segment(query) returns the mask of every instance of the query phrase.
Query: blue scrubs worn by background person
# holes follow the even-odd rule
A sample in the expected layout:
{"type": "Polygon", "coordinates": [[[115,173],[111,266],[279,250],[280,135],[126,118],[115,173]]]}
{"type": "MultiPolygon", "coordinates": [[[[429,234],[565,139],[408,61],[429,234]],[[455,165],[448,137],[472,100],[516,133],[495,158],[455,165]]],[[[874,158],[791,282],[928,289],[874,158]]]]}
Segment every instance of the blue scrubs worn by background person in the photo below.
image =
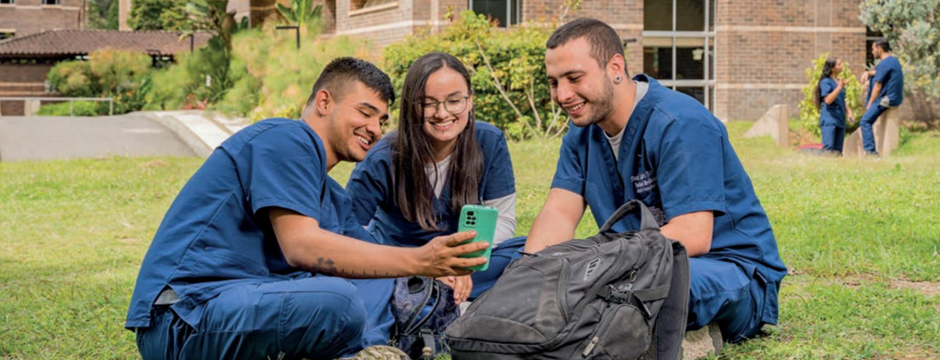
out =
{"type": "Polygon", "coordinates": [[[845,97],[845,80],[838,78],[842,71],[842,61],[837,58],[829,58],[824,63],[820,80],[815,90],[814,97],[814,102],[820,111],[820,119],[819,123],[823,146],[826,151],[841,154],[843,149],[846,123],[846,117],[852,118],[851,110],[846,106],[845,97]]]}
{"type": "Polygon", "coordinates": [[[257,215],[262,209],[274,206],[292,210],[318,220],[322,229],[364,240],[372,239],[355,220],[341,186],[327,176],[325,155],[319,136],[303,122],[284,119],[272,119],[260,122],[235,134],[217,149],[184,187],[168,211],[143,262],[125,327],[136,330],[141,352],[145,359],[177,359],[265,358],[283,352],[290,354],[342,354],[356,351],[366,346],[386,343],[388,328],[394,320],[386,315],[387,300],[392,290],[392,279],[358,280],[360,286],[342,279],[312,273],[288,266],[266,220],[257,215]],[[158,298],[165,289],[172,289],[180,300],[160,305],[158,298]],[[295,348],[278,348],[282,342],[291,343],[295,348]],[[273,326],[282,330],[270,332],[258,331],[273,326]],[[249,336],[254,338],[250,347],[244,345],[249,336]],[[370,322],[379,328],[366,328],[370,322]]]}
{"type": "MultiPolygon", "coordinates": [[[[396,189],[392,184],[391,147],[396,135],[392,133],[381,140],[363,162],[356,165],[346,186],[347,191],[352,199],[352,209],[360,223],[366,226],[374,238],[386,245],[414,247],[424,245],[433,237],[457,232],[459,215],[450,208],[450,189],[445,181],[441,194],[433,200],[441,231],[426,231],[418,223],[407,220],[396,203],[396,189]]],[[[513,169],[504,134],[497,128],[485,122],[475,122],[476,138],[484,157],[484,165],[479,186],[479,203],[485,204],[489,201],[515,194],[513,169]]],[[[525,242],[524,237],[510,239],[512,232],[494,238],[494,248],[491,253],[491,260],[487,270],[473,273],[473,289],[468,299],[472,300],[490,288],[511,260],[518,258],[517,252],[525,242]]]]}
{"type": "MultiPolygon", "coordinates": [[[[604,131],[594,124],[586,127],[571,126],[564,138],[552,187],[568,190],[584,197],[599,227],[622,205],[633,198],[643,201],[662,224],[679,215],[699,211],[712,211],[715,215],[713,236],[709,253],[690,259],[691,289],[688,328],[698,329],[714,321],[719,322],[725,341],[736,342],[756,334],[763,323],[777,324],[777,291],[786,269],[778,253],[775,239],[766,215],[755,194],[750,181],[730,143],[725,127],[695,99],[661,86],[657,81],[644,75],[636,75],[635,81],[648,84],[648,90],[636,106],[625,128],[617,157],[613,153],[604,131]]],[[[615,225],[612,230],[619,232],[639,230],[639,217],[632,215],[615,225]]]]}
{"type": "Polygon", "coordinates": [[[873,77],[871,78],[872,86],[870,98],[866,100],[867,110],[860,122],[864,150],[869,154],[878,155],[873,131],[873,125],[888,108],[900,106],[903,101],[903,89],[904,85],[903,72],[901,65],[897,58],[890,55],[890,46],[886,40],[879,40],[872,44],[872,52],[880,61],[875,68],[873,77]]]}
{"type": "MultiPolygon", "coordinates": [[[[830,104],[823,102],[820,107],[820,120],[819,124],[822,138],[822,143],[825,150],[835,152],[842,153],[843,148],[846,124],[845,103],[845,89],[841,88],[835,100],[830,104]]],[[[837,87],[836,81],[828,77],[820,81],[819,89],[823,98],[833,92],[837,87]]]]}

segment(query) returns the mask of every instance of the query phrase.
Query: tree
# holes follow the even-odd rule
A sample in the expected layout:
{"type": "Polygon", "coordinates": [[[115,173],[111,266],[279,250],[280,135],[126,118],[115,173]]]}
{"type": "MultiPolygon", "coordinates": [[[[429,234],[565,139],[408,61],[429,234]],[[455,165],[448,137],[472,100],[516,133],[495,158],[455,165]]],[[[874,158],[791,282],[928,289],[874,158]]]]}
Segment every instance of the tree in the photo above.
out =
{"type": "Polygon", "coordinates": [[[291,0],[291,7],[286,7],[279,3],[275,4],[278,10],[283,17],[291,23],[302,27],[310,23],[315,22],[320,19],[322,12],[322,5],[313,6],[313,0],[291,0]]]}
{"type": "Polygon", "coordinates": [[[940,47],[936,44],[940,43],[940,1],[908,0],[865,0],[860,6],[861,11],[860,20],[872,29],[882,32],[892,45],[893,51],[904,66],[906,90],[918,92],[936,98],[940,98],[940,79],[937,75],[940,71],[940,47]]]}
{"type": "Polygon", "coordinates": [[[90,0],[88,3],[88,27],[91,29],[103,29],[118,30],[118,1],[114,0],[90,0]]]}
{"type": "Polygon", "coordinates": [[[149,0],[133,0],[129,23],[134,30],[187,30],[192,28],[186,10],[186,3],[181,1],[149,0]]]}

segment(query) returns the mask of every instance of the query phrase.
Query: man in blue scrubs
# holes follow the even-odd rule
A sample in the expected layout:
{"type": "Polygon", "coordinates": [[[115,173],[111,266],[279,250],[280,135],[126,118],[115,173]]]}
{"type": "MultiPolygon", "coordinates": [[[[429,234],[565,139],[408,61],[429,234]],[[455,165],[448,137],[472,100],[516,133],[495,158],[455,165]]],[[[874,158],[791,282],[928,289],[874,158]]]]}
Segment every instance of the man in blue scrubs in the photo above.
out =
{"type": "Polygon", "coordinates": [[[125,326],[137,334],[137,344],[143,359],[324,359],[354,355],[363,348],[387,343],[388,299],[392,286],[390,278],[411,275],[444,276],[470,274],[465,268],[486,262],[484,258],[462,259],[456,256],[485,248],[486,244],[458,244],[475,236],[471,232],[436,238],[420,249],[376,245],[355,219],[343,188],[326,174],[340,161],[361,161],[381,136],[380,123],[388,118],[387,109],[395,97],[389,78],[375,66],[359,59],[341,58],[330,63],[321,74],[306,105],[302,120],[268,119],[241,130],[218,147],[182,189],[165,216],[144,259],[131,301],[125,326]],[[341,278],[373,279],[351,282],[341,278]]]}
{"type": "MultiPolygon", "coordinates": [[[[687,329],[694,330],[716,323],[726,341],[737,342],[755,335],[764,323],[775,324],[777,320],[777,295],[780,282],[786,273],[769,221],[756,196],[749,179],[729,142],[725,127],[695,99],[660,85],[656,80],[642,74],[629,79],[620,38],[610,26],[595,19],[577,19],[557,29],[547,42],[546,67],[552,98],[568,112],[572,123],[562,142],[556,173],[546,202],[533,224],[525,249],[531,253],[572,238],[587,205],[600,225],[621,205],[632,199],[639,199],[650,207],[662,227],[663,234],[682,243],[690,255],[691,291],[687,329]]],[[[639,218],[631,215],[615,225],[614,230],[620,232],[639,229],[639,218]]]]}
{"type": "Polygon", "coordinates": [[[874,70],[867,72],[866,76],[871,76],[872,85],[868,101],[866,103],[866,111],[860,122],[863,145],[867,154],[877,155],[877,151],[873,131],[873,125],[888,108],[900,106],[903,101],[904,76],[900,62],[896,57],[892,56],[890,46],[887,40],[881,39],[873,43],[871,51],[874,57],[881,60],[874,70]]]}

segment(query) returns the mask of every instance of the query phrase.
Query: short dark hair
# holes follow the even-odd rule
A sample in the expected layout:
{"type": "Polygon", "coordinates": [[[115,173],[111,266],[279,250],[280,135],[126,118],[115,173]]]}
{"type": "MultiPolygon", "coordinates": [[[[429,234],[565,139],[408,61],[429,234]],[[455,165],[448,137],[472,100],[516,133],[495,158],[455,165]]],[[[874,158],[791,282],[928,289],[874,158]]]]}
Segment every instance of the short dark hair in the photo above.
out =
{"type": "Polygon", "coordinates": [[[373,64],[367,61],[351,57],[340,57],[330,62],[322,71],[319,77],[313,86],[311,94],[307,101],[308,106],[315,101],[316,94],[321,90],[326,89],[338,100],[344,96],[347,88],[354,81],[359,81],[377,93],[382,100],[392,104],[395,100],[395,93],[389,76],[373,64]]]}
{"type": "Polygon", "coordinates": [[[887,52],[891,52],[891,48],[889,43],[888,40],[884,39],[878,39],[873,43],[877,46],[883,50],[881,51],[887,52]]]}
{"type": "Polygon", "coordinates": [[[610,59],[617,54],[624,56],[624,49],[621,38],[614,29],[607,24],[599,20],[590,18],[578,18],[560,27],[553,32],[546,44],[547,49],[554,49],[571,41],[582,37],[586,39],[591,47],[590,56],[595,59],[602,68],[606,67],[610,59]]]}

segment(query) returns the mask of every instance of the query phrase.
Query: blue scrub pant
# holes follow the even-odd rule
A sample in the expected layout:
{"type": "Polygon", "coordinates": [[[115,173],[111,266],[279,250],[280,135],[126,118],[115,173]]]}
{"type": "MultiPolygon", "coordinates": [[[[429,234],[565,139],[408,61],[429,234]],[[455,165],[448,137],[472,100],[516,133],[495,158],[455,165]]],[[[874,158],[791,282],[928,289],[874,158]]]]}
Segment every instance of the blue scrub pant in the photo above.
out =
{"type": "Polygon", "coordinates": [[[518,251],[523,250],[527,237],[525,236],[505,240],[492,250],[487,270],[478,272],[474,272],[471,276],[473,283],[473,287],[468,298],[471,301],[475,299],[493,286],[509,264],[514,260],[523,255],[518,251]]]}
{"type": "Polygon", "coordinates": [[[690,271],[690,289],[688,330],[697,330],[713,322],[719,325],[724,341],[734,343],[755,336],[763,324],[762,317],[766,293],[757,273],[749,275],[736,263],[707,258],[698,257],[689,259],[690,271]]]}
{"type": "Polygon", "coordinates": [[[887,108],[877,104],[873,104],[866,112],[860,121],[860,125],[863,144],[866,153],[871,154],[877,154],[876,145],[873,132],[873,124],[878,120],[882,113],[886,111],[887,108]]]}
{"type": "Polygon", "coordinates": [[[316,276],[307,278],[249,284],[228,289],[206,303],[201,321],[194,327],[184,322],[167,306],[155,306],[152,315],[151,326],[137,330],[137,345],[143,359],[301,359],[331,359],[341,356],[349,356],[367,346],[388,343],[388,327],[392,324],[391,312],[387,310],[393,282],[389,279],[352,281],[326,276],[316,276]]]}
{"type": "Polygon", "coordinates": [[[841,154],[843,150],[845,132],[845,128],[831,125],[825,125],[820,128],[821,132],[823,148],[830,152],[837,152],[841,154]]]}

